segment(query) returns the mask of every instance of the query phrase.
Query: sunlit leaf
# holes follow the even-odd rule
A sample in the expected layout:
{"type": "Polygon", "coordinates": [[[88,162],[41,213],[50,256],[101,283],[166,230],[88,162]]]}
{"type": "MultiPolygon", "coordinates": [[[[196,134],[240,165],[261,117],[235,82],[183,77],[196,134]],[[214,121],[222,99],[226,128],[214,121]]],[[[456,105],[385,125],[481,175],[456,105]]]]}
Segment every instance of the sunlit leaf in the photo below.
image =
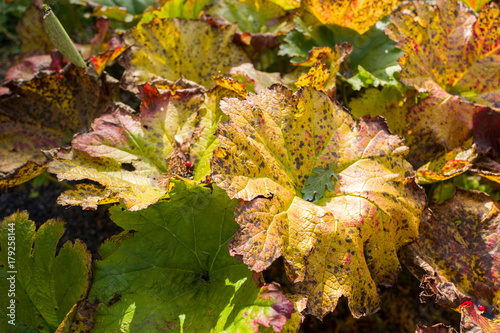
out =
{"type": "Polygon", "coordinates": [[[243,32],[259,33],[274,32],[273,26],[277,26],[279,22],[279,18],[285,15],[286,11],[282,8],[269,0],[254,0],[250,1],[240,0],[218,0],[215,5],[208,10],[208,14],[224,18],[229,22],[238,24],[238,29],[243,32]],[[275,24],[268,24],[272,22],[275,24]]]}
{"type": "Polygon", "coordinates": [[[100,305],[95,314],[95,324],[93,332],[112,332],[117,331],[134,332],[150,326],[162,331],[207,332],[259,332],[259,324],[273,327],[276,331],[280,330],[293,310],[293,305],[277,289],[275,284],[258,288],[252,277],[252,272],[227,252],[227,245],[237,227],[232,213],[237,201],[229,200],[225,192],[215,186],[213,190],[194,186],[188,183],[176,181],[174,190],[170,192],[169,198],[138,212],[130,212],[117,207],[111,209],[111,219],[126,231],[101,245],[102,260],[95,264],[93,285],[90,294],[91,302],[99,301],[100,305]]]}
{"type": "Polygon", "coordinates": [[[209,0],[167,0],[159,9],[144,13],[141,18],[139,25],[149,22],[154,18],[161,18],[159,19],[172,18],[196,19],[202,11],[205,6],[209,3],[209,0]]]}
{"type": "Polygon", "coordinates": [[[127,43],[133,46],[123,55],[123,64],[126,69],[121,83],[130,90],[135,90],[135,85],[146,82],[155,75],[171,80],[176,80],[183,76],[187,79],[208,87],[216,85],[211,76],[220,72],[228,72],[230,68],[250,61],[246,55],[231,41],[236,28],[235,24],[215,27],[205,22],[189,20],[175,19],[155,19],[130,31],[127,37],[127,43]]]}
{"type": "Polygon", "coordinates": [[[430,92],[430,96],[420,102],[413,110],[409,121],[414,132],[419,134],[432,133],[437,141],[450,149],[460,146],[469,136],[472,126],[472,115],[487,106],[499,110],[500,68],[499,56],[500,52],[500,27],[499,23],[500,9],[496,4],[486,5],[478,15],[460,2],[438,0],[435,5],[424,2],[416,2],[407,5],[390,17],[393,24],[388,27],[388,34],[406,54],[399,61],[402,68],[401,79],[405,84],[410,85],[421,91],[430,92]]]}
{"type": "Polygon", "coordinates": [[[103,113],[106,107],[111,104],[118,88],[117,82],[106,75],[98,76],[85,74],[84,70],[70,65],[62,74],[50,72],[41,72],[29,81],[11,81],[6,84],[11,91],[11,95],[3,95],[0,100],[0,140],[2,144],[0,150],[0,173],[1,177],[0,186],[14,186],[32,178],[39,174],[49,159],[40,151],[59,147],[70,142],[73,134],[85,129],[95,117],[103,113]],[[17,174],[20,167],[24,170],[21,177],[17,174]],[[37,164],[36,172],[30,173],[37,164]]]}
{"type": "Polygon", "coordinates": [[[359,119],[366,115],[370,115],[371,117],[380,116],[385,118],[392,133],[405,137],[405,143],[410,149],[410,153],[407,159],[416,169],[434,159],[443,152],[444,148],[436,143],[429,135],[423,136],[414,136],[411,131],[408,131],[406,119],[408,112],[416,103],[416,99],[418,95],[415,90],[406,91],[402,97],[398,98],[384,97],[385,88],[381,90],[373,88],[368,88],[359,97],[351,99],[348,105],[353,116],[357,119],[359,119]]]}
{"type": "Polygon", "coordinates": [[[399,137],[390,134],[383,118],[362,117],[358,128],[350,115],[322,93],[310,88],[302,88],[295,94],[284,86],[275,85],[259,95],[250,95],[243,101],[227,99],[220,103],[222,111],[228,115],[229,121],[220,124],[217,134],[221,145],[215,152],[212,160],[213,180],[227,191],[230,197],[240,199],[240,205],[235,211],[240,228],[230,245],[231,253],[239,257],[254,271],[261,272],[280,256],[284,256],[289,279],[294,282],[296,291],[307,296],[309,311],[320,318],[334,309],[340,296],[347,296],[352,314],[355,318],[377,311],[379,304],[376,287],[378,283],[393,284],[399,268],[396,252],[399,247],[415,239],[421,213],[425,201],[423,192],[414,182],[414,170],[404,159],[408,151],[399,137]],[[303,199],[301,190],[315,168],[326,168],[333,163],[337,165],[335,191],[325,191],[323,198],[314,204],[303,199]]]}
{"type": "Polygon", "coordinates": [[[217,104],[222,97],[237,97],[221,87],[205,92],[203,87],[181,80],[173,83],[165,80],[160,80],[142,87],[141,96],[143,100],[139,114],[122,103],[110,110],[93,122],[90,132],[76,135],[72,142],[72,151],[61,150],[49,167],[49,171],[56,174],[60,180],[78,180],[87,179],[97,182],[106,187],[106,190],[97,190],[92,186],[90,194],[87,188],[77,188],[68,192],[59,199],[59,203],[70,204],[80,203],[87,208],[96,208],[96,204],[108,202],[122,198],[129,209],[134,210],[142,209],[159,200],[167,192],[169,179],[176,176],[203,180],[210,172],[209,159],[218,142],[213,135],[223,115],[217,104]]]}
{"type": "Polygon", "coordinates": [[[358,97],[351,100],[348,105],[349,109],[355,118],[359,119],[366,115],[374,117],[378,115],[384,117],[387,121],[390,131],[401,136],[406,135],[406,115],[408,111],[414,103],[415,96],[408,96],[409,98],[408,103],[402,102],[394,102],[396,101],[388,102],[383,100],[382,93],[379,89],[370,88],[358,97]],[[412,101],[411,97],[413,97],[413,101],[412,101]]]}
{"type": "Polygon", "coordinates": [[[324,85],[331,76],[330,71],[323,63],[319,62],[312,67],[311,67],[308,73],[304,74],[298,78],[294,85],[297,87],[312,87],[318,90],[324,90],[324,85]]]}
{"type": "Polygon", "coordinates": [[[302,0],[302,4],[324,24],[334,24],[352,29],[362,34],[367,31],[380,20],[391,13],[396,6],[400,4],[400,0],[357,1],[349,0],[324,1],[320,0],[302,0]]]}
{"type": "Polygon", "coordinates": [[[468,170],[472,167],[472,163],[477,156],[475,149],[475,145],[472,148],[466,149],[457,148],[447,153],[443,153],[439,156],[421,167],[417,171],[416,181],[420,184],[425,184],[437,182],[452,178],[468,170]]]}
{"type": "Polygon", "coordinates": [[[56,256],[56,248],[64,232],[64,223],[56,220],[50,220],[45,223],[35,232],[35,225],[33,221],[28,220],[28,214],[25,212],[13,214],[2,221],[0,229],[0,288],[5,294],[0,299],[0,314],[3,318],[0,322],[0,331],[5,332],[54,332],[74,305],[86,296],[90,278],[91,256],[82,241],[76,240],[74,244],[67,242],[62,246],[56,256]],[[7,306],[12,306],[11,300],[15,300],[13,312],[7,306]],[[14,291],[12,296],[6,295],[9,290],[14,291]],[[7,315],[13,313],[15,318],[7,315]],[[7,321],[12,319],[12,325],[7,321]]]}
{"type": "Polygon", "coordinates": [[[341,45],[337,45],[332,49],[328,47],[313,47],[309,53],[308,59],[298,65],[305,66],[312,66],[308,73],[301,76],[294,85],[298,87],[309,86],[323,90],[330,90],[335,89],[335,83],[337,74],[344,60],[348,57],[352,50],[352,46],[346,42],[341,45]]]}
{"type": "Polygon", "coordinates": [[[314,59],[309,52],[313,52],[315,47],[321,49],[326,46],[334,50],[336,46],[348,42],[352,47],[352,51],[348,57],[351,73],[343,73],[346,79],[357,89],[374,84],[397,86],[398,84],[394,76],[400,69],[397,59],[404,54],[396,47],[396,43],[392,41],[385,35],[384,31],[386,24],[382,20],[362,35],[352,30],[336,25],[323,25],[309,26],[300,19],[296,19],[297,28],[285,37],[285,42],[280,47],[280,54],[292,57],[293,64],[312,66],[316,61],[307,61],[307,59],[314,59]],[[363,77],[370,76],[374,78],[372,84],[363,77]],[[366,72],[359,72],[360,68],[366,72]]]}

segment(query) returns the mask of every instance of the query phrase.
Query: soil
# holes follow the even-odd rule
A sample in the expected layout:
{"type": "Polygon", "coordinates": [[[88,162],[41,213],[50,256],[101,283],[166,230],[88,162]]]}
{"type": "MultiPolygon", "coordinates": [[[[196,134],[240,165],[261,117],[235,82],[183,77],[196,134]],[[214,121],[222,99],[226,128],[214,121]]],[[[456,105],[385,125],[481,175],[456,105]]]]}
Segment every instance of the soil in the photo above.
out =
{"type": "Polygon", "coordinates": [[[100,259],[98,252],[100,244],[106,239],[122,231],[122,229],[112,222],[109,217],[108,206],[101,206],[96,210],[84,210],[80,207],[66,207],[57,204],[57,197],[67,188],[58,183],[52,182],[45,186],[33,187],[32,181],[13,188],[5,189],[0,190],[0,221],[18,211],[27,211],[29,215],[29,219],[35,222],[37,229],[45,222],[50,219],[58,218],[66,223],[66,230],[58,245],[62,245],[67,241],[73,241],[78,238],[86,244],[88,249],[92,254],[93,259],[100,259]]]}

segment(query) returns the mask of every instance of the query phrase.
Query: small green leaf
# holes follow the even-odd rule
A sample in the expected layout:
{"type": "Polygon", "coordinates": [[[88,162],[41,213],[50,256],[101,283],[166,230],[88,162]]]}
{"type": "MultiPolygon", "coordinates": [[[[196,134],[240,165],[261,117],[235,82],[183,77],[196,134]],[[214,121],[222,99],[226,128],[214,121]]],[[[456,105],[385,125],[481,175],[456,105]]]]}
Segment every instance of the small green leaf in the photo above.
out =
{"type": "Polygon", "coordinates": [[[312,175],[306,180],[304,184],[307,185],[300,191],[304,194],[302,199],[314,202],[322,198],[325,191],[325,185],[329,191],[334,191],[335,187],[332,177],[338,180],[337,174],[335,173],[336,165],[333,163],[329,165],[328,169],[320,168],[314,168],[313,171],[317,175],[312,175]]]}

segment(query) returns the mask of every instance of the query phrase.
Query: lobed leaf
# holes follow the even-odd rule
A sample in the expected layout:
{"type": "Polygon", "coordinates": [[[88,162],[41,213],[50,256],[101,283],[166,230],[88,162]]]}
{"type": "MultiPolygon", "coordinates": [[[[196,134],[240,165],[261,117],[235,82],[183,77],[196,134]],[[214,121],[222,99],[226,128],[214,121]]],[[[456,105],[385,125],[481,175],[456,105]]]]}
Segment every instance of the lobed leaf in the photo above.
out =
{"type": "Polygon", "coordinates": [[[284,42],[280,47],[280,54],[292,57],[292,63],[307,66],[312,66],[318,58],[315,54],[322,52],[328,47],[338,54],[337,46],[347,42],[352,46],[352,50],[347,48],[345,53],[350,54],[347,58],[352,72],[341,72],[356,90],[365,87],[383,85],[395,86],[399,85],[394,76],[400,69],[397,59],[404,54],[396,47],[396,43],[392,41],[385,35],[384,30],[387,24],[383,21],[379,22],[362,35],[352,30],[336,25],[316,25],[309,26],[300,19],[296,19],[297,27],[285,37],[284,42]],[[367,81],[366,76],[372,77],[372,82],[367,81]]]}
{"type": "Polygon", "coordinates": [[[424,2],[415,2],[411,5],[404,6],[391,17],[392,25],[388,27],[387,33],[406,54],[399,61],[402,68],[401,79],[405,84],[410,85],[421,91],[430,91],[430,96],[419,103],[413,110],[408,119],[415,133],[421,134],[432,133],[436,140],[449,149],[459,146],[469,137],[472,126],[472,115],[486,107],[499,110],[500,64],[497,58],[500,54],[500,26],[497,19],[500,14],[500,8],[495,4],[485,6],[478,16],[471,10],[460,2],[438,0],[435,5],[424,2]]]}
{"type": "Polygon", "coordinates": [[[407,150],[401,139],[390,134],[382,118],[363,117],[358,128],[350,115],[322,93],[310,88],[302,88],[295,94],[284,86],[275,85],[259,95],[250,94],[245,100],[227,99],[220,103],[222,111],[228,115],[229,121],[220,124],[217,134],[220,144],[212,160],[213,180],[233,198],[241,199],[240,205],[235,211],[237,221],[240,227],[230,245],[231,254],[241,258],[248,267],[257,272],[264,271],[277,257],[284,256],[289,277],[298,292],[307,296],[309,311],[320,318],[334,309],[340,296],[347,296],[352,314],[356,317],[375,312],[379,303],[375,284],[394,282],[399,267],[396,252],[399,247],[415,239],[421,212],[425,203],[423,191],[415,184],[412,167],[404,160],[407,150]],[[326,191],[322,199],[313,204],[302,199],[301,190],[315,168],[324,168],[333,163],[337,164],[338,180],[333,191],[326,191]]]}
{"type": "Polygon", "coordinates": [[[66,242],[56,256],[56,248],[64,232],[64,223],[56,220],[50,220],[40,226],[39,230],[35,232],[35,223],[29,220],[26,212],[13,214],[2,221],[0,232],[0,288],[6,294],[0,298],[2,320],[0,326],[1,332],[54,332],[75,304],[86,297],[90,279],[91,255],[81,241],[77,240],[74,244],[66,242]],[[7,322],[10,311],[7,307],[11,305],[11,300],[15,300],[15,312],[14,326],[7,322]],[[13,290],[15,296],[7,297],[7,290],[13,290]],[[6,278],[15,278],[14,287],[11,280],[6,278]],[[14,235],[14,241],[9,233],[14,235]],[[14,251],[14,255],[8,253],[14,251]]]}
{"type": "Polygon", "coordinates": [[[62,150],[58,152],[56,160],[49,164],[49,171],[56,174],[59,179],[77,180],[86,179],[97,182],[105,187],[104,189],[81,187],[66,192],[58,199],[61,204],[80,204],[84,207],[95,209],[97,204],[123,199],[128,208],[132,210],[142,209],[159,200],[167,192],[169,179],[175,176],[192,177],[197,181],[203,180],[210,172],[209,163],[210,155],[217,145],[217,141],[213,135],[223,115],[218,106],[219,100],[223,97],[236,95],[220,87],[207,92],[200,86],[181,80],[173,83],[165,80],[158,80],[151,84],[143,85],[141,94],[143,99],[139,115],[124,104],[118,104],[116,108],[110,109],[102,116],[94,121],[89,132],[76,135],[73,140],[71,150],[62,150]],[[186,166],[187,161],[193,164],[192,169],[186,166]]]}
{"type": "Polygon", "coordinates": [[[309,201],[314,202],[321,199],[325,191],[325,187],[327,187],[329,191],[334,191],[335,187],[333,177],[338,181],[338,177],[335,171],[335,165],[330,165],[327,169],[319,168],[314,168],[312,172],[316,175],[311,175],[304,183],[305,187],[301,191],[303,194],[303,199],[309,201]]]}
{"type": "Polygon", "coordinates": [[[329,1],[313,0],[302,0],[302,4],[324,24],[335,24],[352,29],[362,34],[367,31],[380,20],[392,12],[395,7],[400,4],[399,0],[360,1],[346,0],[329,1]]]}
{"type": "Polygon", "coordinates": [[[11,81],[5,84],[10,89],[11,93],[0,97],[0,138],[3,143],[0,149],[0,173],[1,177],[0,186],[14,186],[33,178],[43,171],[49,159],[40,151],[59,147],[70,142],[73,134],[87,127],[93,119],[103,113],[106,108],[112,103],[118,88],[117,82],[106,75],[101,76],[86,74],[84,70],[73,66],[68,66],[61,74],[42,71],[29,81],[11,81]]]}
{"type": "MultiPolygon", "coordinates": [[[[421,222],[419,231],[419,242],[409,246],[407,258],[416,258],[418,262],[410,260],[407,266],[419,277],[422,270],[441,279],[442,281],[451,283],[469,299],[474,301],[478,305],[482,303],[486,308],[484,320],[494,320],[497,315],[493,310],[498,307],[500,299],[498,239],[499,217],[499,206],[492,198],[482,192],[462,189],[457,187],[454,197],[440,205],[431,205],[432,212],[427,212],[421,222]]],[[[443,302],[447,302],[445,298],[447,294],[443,294],[443,302]]]]}
{"type": "Polygon", "coordinates": [[[279,292],[275,283],[259,289],[252,278],[252,272],[227,253],[227,244],[234,233],[236,226],[232,212],[237,202],[229,199],[224,191],[216,187],[212,191],[184,181],[175,181],[175,185],[168,198],[138,212],[132,212],[116,207],[111,209],[111,218],[126,231],[112,238],[101,246],[102,260],[95,263],[94,280],[90,294],[91,303],[99,300],[100,304],[95,313],[95,332],[123,331],[130,332],[151,328],[176,332],[182,331],[231,332],[235,331],[258,332],[260,325],[271,326],[279,332],[293,310],[293,304],[279,292]]]}
{"type": "Polygon", "coordinates": [[[131,30],[127,35],[126,40],[129,45],[133,45],[122,57],[122,63],[126,70],[122,78],[122,85],[132,91],[136,90],[135,85],[145,83],[154,76],[158,76],[171,80],[176,80],[182,77],[208,87],[214,86],[212,75],[220,72],[228,72],[230,68],[249,61],[246,55],[231,41],[236,29],[236,25],[224,25],[217,27],[212,26],[208,23],[200,21],[176,19],[162,19],[156,18],[149,22],[131,30]]]}

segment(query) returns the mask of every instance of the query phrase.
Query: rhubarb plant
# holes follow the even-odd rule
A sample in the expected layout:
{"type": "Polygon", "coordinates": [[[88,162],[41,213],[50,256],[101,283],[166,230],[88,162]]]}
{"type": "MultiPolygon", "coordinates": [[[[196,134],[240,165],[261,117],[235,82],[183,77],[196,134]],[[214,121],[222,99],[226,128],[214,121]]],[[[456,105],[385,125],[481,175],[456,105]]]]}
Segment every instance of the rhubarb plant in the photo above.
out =
{"type": "MultiPolygon", "coordinates": [[[[59,204],[91,209],[107,204],[112,221],[123,230],[102,243],[94,261],[81,240],[57,246],[65,227],[60,220],[50,220],[36,229],[24,211],[3,219],[0,230],[0,284],[2,291],[16,289],[1,300],[2,332],[260,332],[298,331],[308,315],[322,320],[346,298],[350,314],[356,319],[381,310],[380,286],[393,286],[404,263],[422,283],[422,299],[462,313],[461,332],[497,332],[500,318],[498,204],[490,195],[470,188],[485,189],[497,197],[500,181],[499,108],[500,92],[500,6],[486,1],[340,1],[243,0],[151,2],[117,0],[88,2],[97,20],[94,38],[87,44],[75,46],[86,59],[86,69],[69,64],[56,50],[49,56],[41,18],[42,6],[34,3],[17,26],[23,40],[37,39],[38,49],[24,45],[20,62],[8,71],[0,96],[0,187],[15,187],[46,171],[72,184],[58,199],[59,204]],[[442,188],[474,176],[476,187],[454,189],[443,197],[442,188]]],[[[419,323],[416,332],[455,331],[447,325],[429,327],[419,323]]]]}

